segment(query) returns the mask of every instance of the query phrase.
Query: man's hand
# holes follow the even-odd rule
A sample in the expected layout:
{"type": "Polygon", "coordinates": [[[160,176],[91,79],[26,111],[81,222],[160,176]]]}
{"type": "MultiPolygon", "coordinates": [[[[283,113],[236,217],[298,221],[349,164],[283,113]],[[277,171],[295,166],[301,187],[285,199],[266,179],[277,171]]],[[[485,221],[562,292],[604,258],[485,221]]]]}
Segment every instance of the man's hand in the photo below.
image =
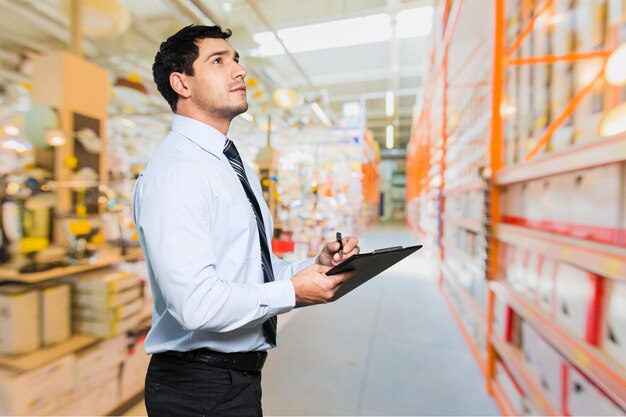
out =
{"type": "Polygon", "coordinates": [[[291,280],[295,290],[296,303],[296,307],[300,307],[318,304],[324,304],[330,301],[341,284],[354,275],[354,272],[349,272],[328,276],[324,274],[332,267],[314,264],[297,273],[291,280]]]}
{"type": "Polygon", "coordinates": [[[335,241],[326,243],[320,254],[316,259],[316,264],[331,267],[340,263],[344,260],[359,253],[360,249],[358,245],[358,238],[351,236],[342,238],[343,248],[343,256],[339,253],[340,247],[339,242],[335,241]]]}

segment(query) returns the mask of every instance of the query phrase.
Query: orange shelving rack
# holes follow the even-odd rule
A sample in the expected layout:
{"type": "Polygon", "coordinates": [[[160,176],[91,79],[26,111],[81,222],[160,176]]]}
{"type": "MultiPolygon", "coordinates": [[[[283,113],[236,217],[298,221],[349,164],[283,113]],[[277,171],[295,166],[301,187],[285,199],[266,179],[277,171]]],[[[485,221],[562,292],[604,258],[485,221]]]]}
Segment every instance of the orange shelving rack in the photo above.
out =
{"type": "Polygon", "coordinates": [[[626,99],[626,91],[603,82],[604,64],[611,52],[626,39],[626,14],[613,2],[597,0],[584,3],[543,0],[519,2],[503,1],[447,0],[437,4],[433,34],[433,50],[423,84],[423,97],[414,117],[407,157],[407,222],[435,251],[441,291],[485,378],[486,390],[494,397],[503,414],[576,415],[581,413],[624,414],[626,407],[626,351],[618,342],[625,330],[614,326],[626,323],[615,306],[626,301],[626,238],[626,134],[601,138],[590,121],[626,99]],[[608,204],[620,223],[605,227],[568,218],[570,211],[585,214],[580,202],[594,199],[594,188],[609,187],[615,182],[616,198],[608,204]],[[487,39],[468,47],[467,39],[476,28],[477,11],[490,20],[487,39]],[[596,20],[588,38],[583,19],[596,20]],[[556,364],[552,373],[537,364],[556,364]],[[545,92],[535,88],[545,81],[545,92]],[[545,94],[545,107],[537,108],[545,94]],[[594,115],[582,112],[593,107],[594,115]]]}

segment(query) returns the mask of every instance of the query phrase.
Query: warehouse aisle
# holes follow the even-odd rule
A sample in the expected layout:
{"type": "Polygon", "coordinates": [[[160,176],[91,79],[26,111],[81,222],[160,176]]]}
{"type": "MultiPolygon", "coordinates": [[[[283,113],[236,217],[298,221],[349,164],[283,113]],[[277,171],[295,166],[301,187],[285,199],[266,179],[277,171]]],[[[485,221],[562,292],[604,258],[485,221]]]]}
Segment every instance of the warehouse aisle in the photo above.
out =
{"type": "MultiPolygon", "coordinates": [[[[499,415],[498,409],[485,391],[484,380],[465,343],[425,263],[418,253],[336,303],[293,311],[281,320],[280,347],[270,353],[263,375],[264,399],[264,413],[271,415],[499,415]]],[[[404,223],[378,225],[369,230],[360,239],[363,252],[388,246],[416,244],[404,223]]]]}

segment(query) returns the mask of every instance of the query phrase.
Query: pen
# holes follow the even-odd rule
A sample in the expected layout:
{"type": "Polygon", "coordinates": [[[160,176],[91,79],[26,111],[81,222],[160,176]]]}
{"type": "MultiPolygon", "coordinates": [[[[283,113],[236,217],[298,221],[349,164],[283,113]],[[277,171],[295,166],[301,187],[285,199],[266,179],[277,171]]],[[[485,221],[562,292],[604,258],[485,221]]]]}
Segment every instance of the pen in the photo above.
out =
{"type": "Polygon", "coordinates": [[[339,251],[340,256],[344,257],[343,256],[343,245],[341,232],[336,232],[336,239],[340,246],[339,251]]]}

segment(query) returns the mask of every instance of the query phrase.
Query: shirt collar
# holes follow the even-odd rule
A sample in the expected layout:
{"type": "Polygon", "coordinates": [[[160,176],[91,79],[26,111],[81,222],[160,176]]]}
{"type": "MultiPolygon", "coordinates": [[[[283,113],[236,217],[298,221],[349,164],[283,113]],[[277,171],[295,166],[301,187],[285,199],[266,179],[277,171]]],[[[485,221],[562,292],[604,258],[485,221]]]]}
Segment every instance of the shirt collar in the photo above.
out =
{"type": "Polygon", "coordinates": [[[221,159],[223,155],[223,150],[225,145],[226,137],[216,129],[204,123],[197,120],[180,115],[175,114],[172,126],[172,130],[182,135],[195,143],[206,151],[221,159]]]}

